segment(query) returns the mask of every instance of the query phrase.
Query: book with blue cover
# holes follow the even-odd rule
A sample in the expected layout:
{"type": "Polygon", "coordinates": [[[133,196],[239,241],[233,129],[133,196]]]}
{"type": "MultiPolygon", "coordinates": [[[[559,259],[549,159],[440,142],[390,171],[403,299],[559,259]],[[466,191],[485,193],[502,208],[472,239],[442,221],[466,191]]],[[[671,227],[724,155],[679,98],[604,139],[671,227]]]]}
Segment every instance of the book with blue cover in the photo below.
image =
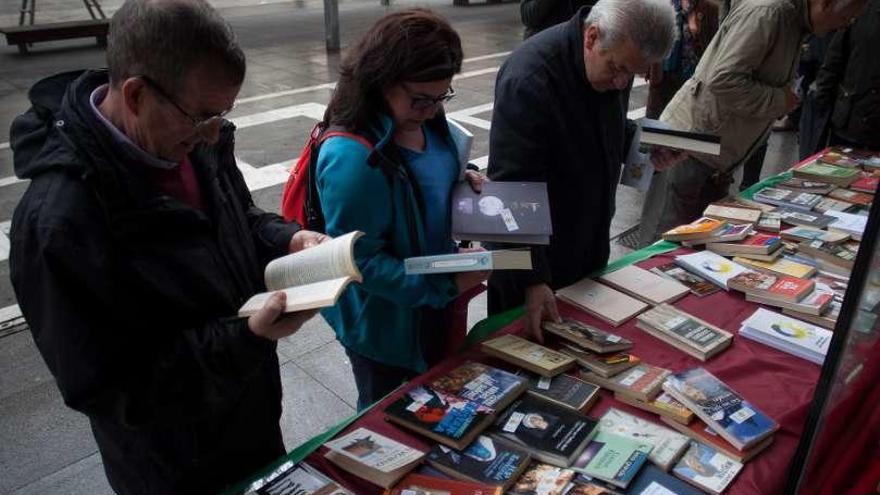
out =
{"type": "Polygon", "coordinates": [[[621,488],[626,488],[635,477],[648,459],[653,447],[651,443],[611,433],[600,429],[594,438],[572,465],[572,470],[605,481],[621,488]]]}
{"type": "Polygon", "coordinates": [[[673,469],[674,475],[691,484],[712,494],[719,495],[726,490],[743,467],[743,465],[708,446],[698,442],[691,442],[690,448],[673,469]]]}
{"type": "Polygon", "coordinates": [[[406,258],[404,262],[405,274],[410,275],[467,272],[472,271],[503,270],[532,270],[531,252],[527,249],[511,249],[506,250],[467,252],[406,258]]]}
{"type": "Polygon", "coordinates": [[[387,419],[450,447],[461,450],[471,443],[494,419],[495,410],[473,401],[424,386],[418,386],[409,390],[399,399],[387,407],[384,411],[387,419]]]}
{"type": "Polygon", "coordinates": [[[485,435],[481,435],[463,450],[454,450],[442,445],[435,445],[428,454],[427,459],[428,464],[453,478],[500,486],[506,490],[523,472],[530,463],[531,457],[525,450],[501,444],[490,437],[485,435]]]}
{"type": "Polygon", "coordinates": [[[646,465],[627,490],[627,495],[703,495],[703,492],[672,476],[660,469],[652,465],[646,465]]]}
{"type": "Polygon", "coordinates": [[[745,450],[772,434],[780,427],[777,423],[720,380],[703,368],[698,367],[670,375],[663,386],[664,390],[692,410],[697,416],[738,449],[745,450]]]}
{"type": "Polygon", "coordinates": [[[435,390],[476,402],[484,406],[499,410],[503,409],[525,391],[528,387],[528,378],[477,362],[469,361],[446,373],[433,380],[429,385],[435,390]]]}

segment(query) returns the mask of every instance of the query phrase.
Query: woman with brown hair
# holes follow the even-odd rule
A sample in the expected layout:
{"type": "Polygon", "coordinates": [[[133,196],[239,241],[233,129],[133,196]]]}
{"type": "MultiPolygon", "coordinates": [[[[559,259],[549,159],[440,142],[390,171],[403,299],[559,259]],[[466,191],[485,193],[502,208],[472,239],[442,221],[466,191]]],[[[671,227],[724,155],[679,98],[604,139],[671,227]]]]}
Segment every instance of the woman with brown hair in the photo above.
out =
{"type": "Polygon", "coordinates": [[[355,230],[366,233],[355,246],[355,258],[363,277],[363,283],[349,286],[337,305],[322,312],[351,360],[358,392],[358,409],[365,408],[407,380],[436,363],[446,349],[444,337],[451,323],[445,308],[461,293],[485,280],[487,272],[429,275],[405,275],[403,259],[414,256],[450,253],[456,250],[450,231],[450,195],[455,182],[468,179],[476,190],[484,177],[475,171],[462,169],[441,105],[453,97],[452,76],[460,71],[463,56],[459,36],[443,18],[427,10],[415,9],[392,13],[379,20],[349,52],[342,63],[340,78],[323,120],[328,128],[343,129],[366,139],[372,146],[350,136],[329,137],[320,148],[315,176],[327,233],[334,236],[355,230]]]}

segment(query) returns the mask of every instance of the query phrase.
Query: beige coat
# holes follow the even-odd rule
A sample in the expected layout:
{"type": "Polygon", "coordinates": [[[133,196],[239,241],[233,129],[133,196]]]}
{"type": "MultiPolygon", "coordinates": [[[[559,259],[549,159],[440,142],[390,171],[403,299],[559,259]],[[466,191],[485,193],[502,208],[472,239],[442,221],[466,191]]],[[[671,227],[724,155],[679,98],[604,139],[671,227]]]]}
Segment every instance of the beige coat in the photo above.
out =
{"type": "Polygon", "coordinates": [[[810,29],[807,0],[742,0],[736,2],[705,51],[693,75],[676,94],[661,115],[661,119],[677,128],[720,135],[722,147],[721,156],[695,155],[696,159],[721,171],[727,171],[748,157],[766,136],[773,121],[786,113],[786,88],[792,86],[798,61],[801,42],[810,29]]]}

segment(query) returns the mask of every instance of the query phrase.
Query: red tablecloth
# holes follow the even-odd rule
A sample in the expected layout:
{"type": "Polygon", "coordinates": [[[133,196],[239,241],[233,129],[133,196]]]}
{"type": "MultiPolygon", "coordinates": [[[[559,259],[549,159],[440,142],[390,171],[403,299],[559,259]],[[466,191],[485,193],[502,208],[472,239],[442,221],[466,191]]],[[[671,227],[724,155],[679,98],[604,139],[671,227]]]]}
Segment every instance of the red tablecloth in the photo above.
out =
{"type": "MultiPolygon", "coordinates": [[[[747,463],[727,493],[731,495],[774,494],[783,492],[790,461],[794,454],[803,428],[820,372],[820,366],[744,338],[735,337],[731,347],[704,363],[647,334],[636,327],[634,318],[620,327],[614,328],[574,307],[562,303],[559,310],[565,315],[575,317],[595,326],[612,331],[633,341],[635,345],[631,352],[646,362],[675,371],[702,365],[779,423],[781,427],[771,447],[747,463]]],[[[741,293],[722,291],[702,298],[689,295],[675,303],[676,307],[736,334],[742,321],[752,314],[758,305],[745,301],[741,293]]],[[[379,404],[348,428],[345,432],[358,427],[365,427],[419,449],[429,450],[432,443],[417,435],[384,421],[382,410],[402,395],[400,391],[379,404]]],[[[381,489],[346,473],[323,459],[323,447],[307,458],[309,462],[338,480],[359,495],[379,494],[381,489]]],[[[426,382],[452,369],[470,358],[503,368],[510,367],[473,349],[463,355],[447,360],[416,379],[405,388],[426,382]]],[[[662,424],[655,414],[636,409],[614,400],[612,394],[603,390],[601,398],[587,414],[598,417],[613,406],[662,424]]],[[[639,263],[643,268],[649,268],[673,261],[674,256],[691,250],[680,249],[639,263]]],[[[520,333],[523,327],[520,319],[498,333],[520,333]]]]}

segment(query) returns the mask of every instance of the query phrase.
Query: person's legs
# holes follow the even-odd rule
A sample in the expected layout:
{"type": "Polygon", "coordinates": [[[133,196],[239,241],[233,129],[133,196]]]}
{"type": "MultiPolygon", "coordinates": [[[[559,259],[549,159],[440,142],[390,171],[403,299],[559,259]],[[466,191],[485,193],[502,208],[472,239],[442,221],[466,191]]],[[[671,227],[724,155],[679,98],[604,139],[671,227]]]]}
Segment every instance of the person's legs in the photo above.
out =
{"type": "Polygon", "coordinates": [[[350,360],[358,393],[357,407],[358,411],[362,411],[394,390],[406,381],[418,374],[414,371],[384,364],[364,356],[348,348],[344,348],[350,360]]]}
{"type": "Polygon", "coordinates": [[[748,158],[743,167],[743,177],[740,186],[740,191],[741,191],[760,181],[760,177],[768,146],[766,141],[748,158]]]}

